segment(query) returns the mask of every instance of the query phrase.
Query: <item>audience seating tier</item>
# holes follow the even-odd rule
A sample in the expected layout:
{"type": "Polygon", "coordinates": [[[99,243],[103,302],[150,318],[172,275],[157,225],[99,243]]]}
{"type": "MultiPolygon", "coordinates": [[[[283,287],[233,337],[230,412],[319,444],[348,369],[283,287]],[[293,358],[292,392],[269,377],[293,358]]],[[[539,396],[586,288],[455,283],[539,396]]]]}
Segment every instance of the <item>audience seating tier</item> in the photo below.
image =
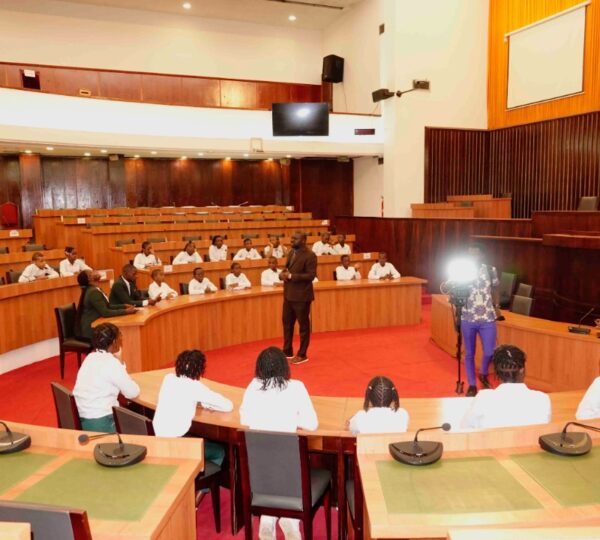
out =
{"type": "Polygon", "coordinates": [[[30,242],[33,237],[33,231],[30,229],[4,229],[0,231],[0,246],[8,248],[10,254],[16,253],[21,251],[23,246],[30,242]]]}
{"type": "MultiPolygon", "coordinates": [[[[10,252],[7,254],[0,254],[0,276],[3,276],[8,270],[21,271],[31,263],[33,252],[10,252]]],[[[42,250],[46,261],[51,267],[58,267],[61,260],[65,258],[64,248],[62,249],[42,250]]]]}

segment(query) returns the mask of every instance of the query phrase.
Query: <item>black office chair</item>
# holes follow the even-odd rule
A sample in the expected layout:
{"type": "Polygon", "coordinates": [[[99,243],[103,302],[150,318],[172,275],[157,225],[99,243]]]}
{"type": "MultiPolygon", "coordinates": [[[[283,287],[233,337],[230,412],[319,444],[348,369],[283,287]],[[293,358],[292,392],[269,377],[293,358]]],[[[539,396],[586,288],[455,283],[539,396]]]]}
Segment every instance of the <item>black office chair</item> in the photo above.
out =
{"type": "Polygon", "coordinates": [[[9,248],[4,246],[3,246],[1,247],[0,248],[0,254],[8,254],[9,252],[9,248]]]}
{"type": "Polygon", "coordinates": [[[499,294],[499,301],[501,308],[506,309],[510,304],[511,300],[515,287],[517,279],[516,274],[504,272],[502,272],[500,277],[499,294]]]}
{"type": "Polygon", "coordinates": [[[154,244],[155,243],[162,243],[167,242],[167,238],[165,237],[150,237],[152,238],[148,238],[147,241],[154,244]]]}
{"type": "Polygon", "coordinates": [[[259,238],[259,234],[257,234],[243,233],[241,236],[242,239],[248,239],[246,238],[253,239],[259,238]]]}
{"type": "Polygon", "coordinates": [[[58,427],[65,429],[82,430],[81,421],[74,396],[68,389],[57,383],[51,383],[51,386],[57,418],[58,427]]]}
{"type": "Polygon", "coordinates": [[[115,245],[117,247],[121,247],[127,245],[135,244],[135,239],[119,239],[121,240],[116,240],[115,245]]]}
{"type": "Polygon", "coordinates": [[[271,237],[278,237],[280,238],[285,236],[285,233],[281,232],[270,232],[266,234],[268,235],[266,236],[271,237]]]}
{"type": "Polygon", "coordinates": [[[242,218],[229,218],[228,222],[242,222],[245,220],[242,218]]]}
{"type": "Polygon", "coordinates": [[[533,298],[533,286],[528,284],[523,283],[519,283],[515,295],[520,296],[533,298]]]}
{"type": "Polygon", "coordinates": [[[206,255],[203,255],[203,260],[206,262],[211,262],[210,259],[209,255],[208,254],[204,254],[206,255]]]}
{"type": "Polygon", "coordinates": [[[92,540],[91,532],[86,511],[64,507],[48,505],[16,502],[12,501],[0,501],[0,522],[22,522],[30,524],[32,536],[35,540],[92,540]]]}
{"type": "Polygon", "coordinates": [[[598,210],[598,204],[599,196],[584,196],[580,198],[579,204],[577,210],[580,211],[594,211],[598,210]]]}
{"type": "Polygon", "coordinates": [[[364,503],[364,499],[357,461],[356,450],[353,455],[348,458],[348,469],[350,473],[346,479],[345,484],[345,489],[347,505],[346,507],[349,513],[350,521],[354,531],[354,540],[363,540],[364,534],[364,518],[363,513],[364,503]]]}
{"type": "Polygon", "coordinates": [[[511,308],[511,312],[528,316],[530,316],[531,310],[532,310],[533,300],[532,298],[515,295],[513,298],[511,308]]]}
{"type": "Polygon", "coordinates": [[[105,223],[103,222],[91,222],[93,223],[88,223],[86,224],[86,228],[100,227],[105,225],[105,223]]]}
{"type": "Polygon", "coordinates": [[[186,242],[193,241],[198,241],[202,240],[202,236],[197,235],[194,235],[190,236],[184,236],[183,235],[182,240],[186,242]]]}
{"type": "Polygon", "coordinates": [[[46,248],[44,244],[36,244],[30,243],[32,244],[26,244],[22,246],[22,250],[23,252],[44,251],[46,248]]]}
{"type": "Polygon", "coordinates": [[[6,280],[8,284],[11,284],[18,283],[20,277],[22,273],[22,272],[10,270],[6,272],[6,280]]]}
{"type": "Polygon", "coordinates": [[[116,431],[120,434],[144,435],[149,436],[154,436],[154,428],[151,420],[147,417],[129,410],[123,407],[117,406],[112,407],[116,431]]]}
{"type": "Polygon", "coordinates": [[[223,290],[227,289],[226,288],[225,277],[220,277],[219,280],[220,288],[223,290]]]}
{"type": "Polygon", "coordinates": [[[75,352],[77,355],[78,368],[81,366],[81,356],[89,354],[92,348],[90,343],[77,339],[76,334],[76,322],[77,312],[75,304],[73,303],[55,307],[54,309],[58,332],[60,356],[60,369],[61,379],[64,379],[65,352],[75,352]]]}
{"type": "Polygon", "coordinates": [[[188,295],[189,293],[189,284],[180,282],[179,285],[180,296],[181,295],[188,295]]]}
{"type": "Polygon", "coordinates": [[[335,269],[333,272],[333,280],[336,281],[337,281],[337,273],[335,269]]]}
{"type": "Polygon", "coordinates": [[[331,539],[331,472],[321,469],[311,469],[309,461],[307,437],[295,434],[249,431],[242,431],[240,435],[240,467],[242,482],[242,495],[244,507],[245,539],[252,540],[252,515],[266,515],[298,519],[302,521],[305,540],[313,540],[312,520],[319,507],[323,505],[325,512],[327,539],[331,539]]]}

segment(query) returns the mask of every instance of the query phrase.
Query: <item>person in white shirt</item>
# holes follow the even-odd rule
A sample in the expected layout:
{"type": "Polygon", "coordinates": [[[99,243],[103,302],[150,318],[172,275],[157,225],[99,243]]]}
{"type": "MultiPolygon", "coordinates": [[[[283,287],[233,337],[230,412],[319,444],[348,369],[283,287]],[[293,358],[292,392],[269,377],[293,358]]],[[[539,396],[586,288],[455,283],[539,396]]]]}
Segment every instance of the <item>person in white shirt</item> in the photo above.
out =
{"type": "Polygon", "coordinates": [[[373,265],[370,270],[368,274],[368,279],[373,280],[397,279],[401,277],[400,273],[396,269],[393,264],[387,262],[387,254],[384,252],[380,252],[378,258],[378,262],[373,265]]]}
{"type": "Polygon", "coordinates": [[[496,389],[482,389],[474,398],[461,423],[461,428],[468,429],[496,428],[550,423],[552,414],[550,397],[542,392],[529,389],[524,382],[526,357],[525,353],[517,347],[512,345],[501,345],[494,352],[492,360],[496,374],[501,383],[496,389]]]}
{"type": "Polygon", "coordinates": [[[160,260],[153,252],[153,248],[151,242],[147,241],[143,241],[141,248],[141,252],[136,255],[134,259],[133,265],[138,269],[144,269],[162,264],[160,260]]]}
{"type": "Polygon", "coordinates": [[[199,267],[194,269],[193,274],[193,279],[189,282],[188,287],[188,295],[196,295],[208,293],[212,293],[217,292],[217,288],[209,279],[205,277],[205,271],[199,267]]]}
{"type": "Polygon", "coordinates": [[[45,262],[44,255],[40,252],[35,252],[32,257],[32,263],[25,268],[21,274],[18,280],[19,283],[26,283],[39,280],[58,278],[59,274],[45,262]]]}
{"type": "Polygon", "coordinates": [[[239,250],[234,257],[234,260],[257,260],[262,258],[256,249],[252,247],[252,239],[248,238],[244,238],[244,247],[239,250]]]}
{"type": "Polygon", "coordinates": [[[76,248],[69,246],[65,248],[65,254],[66,258],[60,262],[59,269],[60,276],[63,277],[72,276],[78,274],[84,270],[93,270],[81,259],[80,259],[76,248]]]}
{"type": "Polygon", "coordinates": [[[245,274],[241,272],[241,266],[238,262],[234,262],[231,266],[231,273],[228,274],[225,279],[225,288],[228,290],[237,290],[248,289],[252,286],[245,274]]]}
{"type": "Polygon", "coordinates": [[[281,244],[280,239],[278,235],[271,235],[270,238],[269,244],[264,248],[263,252],[265,257],[274,256],[272,257],[281,258],[285,257],[288,251],[286,247],[281,244]]]}
{"type": "Polygon", "coordinates": [[[126,399],[133,399],[139,395],[140,389],[137,383],[128,375],[126,367],[120,356],[121,352],[122,336],[118,328],[110,323],[103,323],[93,329],[92,338],[92,346],[94,351],[87,356],[78,372],[73,393],[81,420],[82,428],[89,431],[108,432],[115,432],[115,426],[113,418],[112,407],[118,405],[118,397],[121,393],[126,399]]]}
{"type": "Polygon", "coordinates": [[[173,260],[173,265],[188,264],[197,264],[202,262],[202,259],[199,253],[197,252],[195,244],[193,241],[188,241],[185,246],[183,251],[180,252],[173,260]]]}
{"type": "MultiPolygon", "coordinates": [[[[189,431],[198,405],[208,410],[222,412],[231,412],[233,408],[233,403],[222,395],[211,390],[200,380],[204,374],[206,366],[206,357],[200,350],[185,350],[178,355],[175,364],[175,373],[169,373],[164,378],[159,392],[156,410],[153,420],[153,426],[156,437],[182,437],[189,431]]],[[[222,445],[204,439],[204,458],[220,466],[223,462],[225,455],[225,450],[222,445]]]]}
{"type": "MultiPolygon", "coordinates": [[[[314,431],[318,426],[318,419],[310,397],[302,381],[290,379],[290,370],[288,361],[282,350],[276,347],[269,347],[260,353],[257,360],[254,378],[245,391],[240,409],[240,423],[254,430],[284,432],[291,433],[299,429],[314,431]]],[[[275,539],[277,518],[270,516],[261,516],[259,535],[261,539],[275,539]]],[[[286,538],[300,539],[299,520],[281,517],[280,524],[286,538]]]]}
{"type": "Polygon", "coordinates": [[[335,253],[334,249],[330,242],[330,233],[326,231],[321,233],[321,240],[314,243],[312,247],[312,251],[318,256],[327,255],[334,255],[335,253]]]}
{"type": "Polygon", "coordinates": [[[399,396],[394,384],[390,379],[384,376],[376,376],[368,383],[365,395],[363,410],[358,411],[349,421],[349,429],[353,434],[366,433],[396,433],[408,431],[409,413],[400,406],[399,396]]]}
{"type": "Polygon", "coordinates": [[[341,265],[336,268],[336,277],[338,281],[344,281],[359,280],[361,279],[361,275],[359,271],[361,265],[355,264],[352,268],[350,265],[350,259],[349,255],[343,255],[341,258],[341,265]]]}
{"type": "Polygon", "coordinates": [[[576,418],[579,420],[596,418],[600,418],[600,377],[597,377],[592,383],[586,392],[577,409],[576,418]]]}
{"type": "Polygon", "coordinates": [[[345,241],[345,235],[340,233],[337,237],[338,243],[333,246],[333,249],[336,254],[345,255],[343,254],[350,255],[351,253],[351,249],[349,245],[345,241]]]}
{"type": "Polygon", "coordinates": [[[283,282],[280,278],[280,274],[281,270],[276,266],[278,266],[277,259],[273,256],[268,258],[268,268],[261,273],[261,286],[283,286],[283,282]]]}
{"type": "Polygon", "coordinates": [[[153,300],[158,298],[162,300],[172,299],[177,297],[178,293],[169,286],[164,280],[164,273],[162,269],[157,268],[152,271],[151,276],[153,281],[150,285],[148,291],[149,298],[153,300]]]}
{"type": "Polygon", "coordinates": [[[212,243],[208,251],[209,258],[210,262],[223,261],[227,260],[227,256],[228,248],[223,239],[222,235],[217,235],[212,238],[212,243]]]}

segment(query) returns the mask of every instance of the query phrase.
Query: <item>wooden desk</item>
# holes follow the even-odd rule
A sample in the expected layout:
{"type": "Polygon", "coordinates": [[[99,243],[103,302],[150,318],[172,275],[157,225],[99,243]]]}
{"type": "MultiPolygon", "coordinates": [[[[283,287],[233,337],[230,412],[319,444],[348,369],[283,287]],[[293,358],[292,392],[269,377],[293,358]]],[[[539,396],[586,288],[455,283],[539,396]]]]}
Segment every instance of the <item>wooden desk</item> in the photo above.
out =
{"type": "MultiPolygon", "coordinates": [[[[2,330],[0,334],[0,354],[58,336],[54,312],[54,308],[61,305],[73,303],[77,305],[81,292],[77,282],[76,276],[36,281],[29,283],[18,283],[0,287],[0,326],[2,330]]],[[[105,292],[109,292],[113,277],[113,270],[108,270],[101,286],[105,292]]]]}
{"type": "Polygon", "coordinates": [[[512,198],[494,198],[489,194],[483,195],[456,195],[447,197],[447,201],[456,204],[463,202],[471,202],[475,218],[486,218],[509,219],[512,217],[512,198]]]}
{"type": "Polygon", "coordinates": [[[482,201],[494,199],[492,194],[474,194],[470,195],[466,195],[448,195],[446,199],[449,202],[477,201],[482,201]]]}
{"type": "Polygon", "coordinates": [[[31,540],[31,527],[29,523],[19,522],[0,522],[0,539],[5,540],[31,540]]]}
{"type": "Polygon", "coordinates": [[[32,229],[5,229],[0,231],[0,247],[9,247],[9,253],[13,253],[20,252],[23,245],[27,244],[33,236],[32,229]]]}
{"type": "Polygon", "coordinates": [[[543,244],[549,246],[562,248],[600,250],[600,235],[568,234],[545,234],[543,237],[543,244]]]}
{"type": "MultiPolygon", "coordinates": [[[[144,463],[154,464],[175,465],[177,469],[147,510],[142,519],[135,522],[89,519],[90,527],[94,540],[169,540],[173,539],[196,540],[196,521],[194,479],[203,469],[203,440],[186,438],[173,439],[136,436],[128,435],[124,437],[126,441],[147,446],[148,453],[144,463]]],[[[29,452],[46,454],[57,456],[25,479],[0,494],[0,499],[13,500],[28,488],[38,483],[71,459],[82,459],[93,460],[94,443],[84,446],[78,444],[77,437],[82,432],[8,422],[12,430],[29,434],[33,439],[29,452]]],[[[102,486],[94,485],[89,488],[102,493],[102,486]]],[[[46,504],[57,504],[50,499],[46,504]]]]}
{"type": "MultiPolygon", "coordinates": [[[[513,479],[541,504],[540,509],[483,512],[475,513],[445,513],[396,514],[388,512],[376,466],[379,461],[393,462],[387,447],[392,442],[413,440],[411,434],[359,436],[357,442],[357,455],[365,501],[365,521],[366,537],[374,539],[409,538],[446,539],[449,528],[492,527],[554,527],[599,524],[600,504],[592,504],[581,506],[564,506],[514,462],[509,459],[512,454],[542,452],[538,445],[538,437],[543,434],[562,431],[563,423],[552,424],[464,433],[437,433],[430,439],[442,441],[444,445],[444,459],[488,456],[496,458],[513,479]]],[[[600,446],[600,434],[589,432],[595,442],[596,447],[600,446]]],[[[600,420],[593,420],[591,424],[600,427],[600,420]]],[[[465,478],[466,486],[470,478],[465,478]]],[[[456,489],[460,490],[461,486],[457,484],[456,489]]]]}
{"type": "Polygon", "coordinates": [[[411,204],[412,218],[436,218],[441,219],[454,218],[471,219],[475,217],[475,211],[473,207],[463,207],[448,203],[432,203],[428,204],[411,204]]]}
{"type": "Polygon", "coordinates": [[[532,213],[532,218],[533,236],[541,237],[545,234],[559,233],[567,229],[582,231],[596,231],[600,230],[600,211],[538,211],[532,213]]]}
{"type": "MultiPolygon", "coordinates": [[[[502,311],[507,320],[497,323],[497,344],[509,343],[519,346],[527,353],[526,382],[534,388],[549,392],[586,389],[594,378],[600,374],[600,341],[593,330],[589,336],[569,333],[567,329],[567,323],[529,317],[509,312],[502,311]]],[[[432,295],[431,334],[432,340],[442,349],[454,356],[456,352],[456,337],[451,306],[444,295],[432,295]]],[[[481,346],[478,342],[477,353],[477,363],[481,357],[481,346]]]]}
{"type": "Polygon", "coordinates": [[[452,529],[448,531],[447,540],[481,540],[483,537],[486,540],[589,540],[598,540],[600,537],[600,526],[580,527],[564,527],[560,526],[553,528],[522,528],[488,529],[477,528],[471,529],[452,529]]]}
{"type": "MultiPolygon", "coordinates": [[[[0,276],[4,276],[5,273],[10,270],[18,271],[22,271],[25,267],[31,263],[33,252],[25,252],[19,251],[14,253],[0,254],[0,276]]],[[[59,265],[60,261],[66,257],[63,249],[55,249],[42,251],[46,261],[49,265],[54,267],[59,265]]]]}

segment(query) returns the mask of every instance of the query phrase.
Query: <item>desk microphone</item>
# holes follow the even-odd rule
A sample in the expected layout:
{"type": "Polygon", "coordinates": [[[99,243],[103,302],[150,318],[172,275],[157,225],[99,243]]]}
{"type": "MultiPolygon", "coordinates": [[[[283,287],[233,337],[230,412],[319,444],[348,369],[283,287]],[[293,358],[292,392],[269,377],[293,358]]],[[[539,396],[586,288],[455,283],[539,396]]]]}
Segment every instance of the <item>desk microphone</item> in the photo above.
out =
{"type": "Polygon", "coordinates": [[[82,434],[78,436],[78,441],[80,445],[86,445],[89,441],[111,435],[116,435],[118,439],[119,443],[105,443],[97,444],[94,449],[94,457],[97,463],[106,467],[126,467],[141,462],[145,457],[147,453],[147,447],[123,442],[119,433],[100,433],[102,434],[92,435],[82,434]]]}
{"type": "Polygon", "coordinates": [[[0,423],[5,429],[5,434],[0,437],[0,454],[8,454],[20,452],[31,446],[31,438],[29,435],[11,431],[7,424],[1,420],[0,423]]]}
{"type": "Polygon", "coordinates": [[[569,332],[578,334],[589,335],[592,331],[588,328],[582,328],[581,326],[586,317],[590,315],[594,310],[596,306],[592,306],[592,308],[587,312],[585,314],[579,321],[579,322],[577,326],[569,326],[568,329],[569,332]]]}
{"type": "Polygon", "coordinates": [[[445,423],[440,426],[418,429],[413,440],[389,444],[389,449],[390,453],[394,459],[402,463],[410,465],[426,465],[434,463],[441,458],[443,451],[443,445],[441,442],[429,441],[418,441],[418,435],[423,431],[441,429],[448,432],[451,428],[450,423],[445,423]]]}
{"type": "Polygon", "coordinates": [[[242,206],[248,205],[249,203],[249,201],[245,201],[239,204],[240,208],[242,206]]]}
{"type": "Polygon", "coordinates": [[[538,441],[541,448],[548,452],[563,456],[580,456],[589,453],[592,447],[592,442],[590,436],[584,432],[575,432],[567,433],[567,428],[572,425],[593,431],[600,432],[600,428],[572,421],[566,424],[561,432],[544,435],[540,436],[538,441]]]}

